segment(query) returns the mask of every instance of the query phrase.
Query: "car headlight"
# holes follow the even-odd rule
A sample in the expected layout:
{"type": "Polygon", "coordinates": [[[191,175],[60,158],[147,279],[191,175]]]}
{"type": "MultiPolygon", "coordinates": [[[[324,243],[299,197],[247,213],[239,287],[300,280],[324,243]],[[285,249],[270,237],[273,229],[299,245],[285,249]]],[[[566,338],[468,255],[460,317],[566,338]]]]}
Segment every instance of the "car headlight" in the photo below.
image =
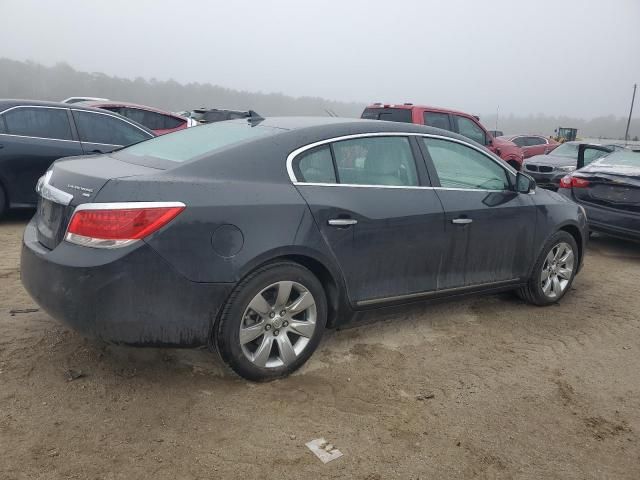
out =
{"type": "Polygon", "coordinates": [[[574,166],[560,166],[555,168],[560,171],[569,172],[576,170],[576,167],[574,166]]]}

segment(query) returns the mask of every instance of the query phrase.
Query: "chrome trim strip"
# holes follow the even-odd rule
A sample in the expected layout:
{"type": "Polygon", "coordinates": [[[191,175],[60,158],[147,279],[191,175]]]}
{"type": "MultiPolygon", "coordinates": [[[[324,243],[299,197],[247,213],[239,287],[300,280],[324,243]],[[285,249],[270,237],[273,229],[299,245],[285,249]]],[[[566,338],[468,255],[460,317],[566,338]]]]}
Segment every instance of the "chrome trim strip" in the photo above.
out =
{"type": "Polygon", "coordinates": [[[358,223],[356,219],[329,219],[327,223],[331,226],[349,226],[354,225],[358,223]]]}
{"type": "Polygon", "coordinates": [[[520,281],[520,278],[512,278],[514,279],[464,286],[437,290],[433,290],[403,295],[388,297],[383,297],[365,300],[362,300],[356,303],[357,306],[365,306],[397,301],[422,298],[426,298],[442,294],[453,293],[468,290],[473,290],[480,287],[486,287],[506,285],[520,281]]]}
{"type": "Polygon", "coordinates": [[[45,137],[40,137],[32,136],[20,135],[4,133],[0,133],[0,136],[5,136],[23,138],[29,138],[45,140],[60,141],[64,142],[77,143],[81,143],[80,141],[76,140],[57,139],[53,138],[45,137]]]}
{"type": "Polygon", "coordinates": [[[149,201],[146,202],[142,201],[140,202],[121,202],[99,203],[86,203],[78,205],[75,209],[74,212],[86,210],[95,210],[118,209],[154,208],[185,207],[187,206],[182,202],[171,202],[157,201],[159,202],[149,201]]]}
{"type": "Polygon", "coordinates": [[[36,187],[36,191],[41,197],[45,199],[61,205],[68,206],[75,196],[50,185],[49,181],[52,175],[52,170],[48,170],[43,177],[38,180],[36,187]]]}
{"type": "MultiPolygon", "coordinates": [[[[516,170],[500,158],[494,158],[490,152],[464,141],[450,137],[433,134],[410,132],[371,132],[366,133],[347,135],[335,137],[315,142],[296,149],[287,156],[286,165],[288,175],[293,184],[297,186],[305,185],[326,186],[370,187],[383,188],[418,189],[436,189],[451,190],[474,191],[483,191],[478,189],[456,189],[441,187],[409,186],[360,185],[352,184],[336,184],[310,183],[298,181],[294,173],[292,166],[293,160],[300,154],[315,147],[334,142],[359,138],[376,137],[400,136],[405,137],[410,136],[419,137],[434,138],[461,144],[473,149],[483,154],[509,173],[514,176],[517,174],[516,170]]],[[[489,191],[503,191],[501,190],[486,190],[489,191]]]]}
{"type": "Polygon", "coordinates": [[[392,189],[417,190],[432,190],[455,191],[484,192],[504,192],[505,190],[476,189],[468,188],[433,187],[429,186],[393,186],[381,185],[359,184],[346,184],[299,182],[294,182],[293,184],[300,187],[309,186],[334,187],[361,188],[392,189]]]}

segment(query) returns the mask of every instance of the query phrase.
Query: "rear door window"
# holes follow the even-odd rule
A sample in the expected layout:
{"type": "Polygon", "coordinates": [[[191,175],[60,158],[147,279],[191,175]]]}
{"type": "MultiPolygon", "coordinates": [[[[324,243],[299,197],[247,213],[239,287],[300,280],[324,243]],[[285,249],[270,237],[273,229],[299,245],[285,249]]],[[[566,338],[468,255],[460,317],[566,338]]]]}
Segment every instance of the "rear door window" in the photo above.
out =
{"type": "Polygon", "coordinates": [[[87,143],[93,143],[118,146],[126,146],[151,138],[150,134],[121,119],[111,115],[86,111],[74,110],[73,114],[81,141],[87,143]]]}
{"type": "Polygon", "coordinates": [[[177,128],[185,122],[178,118],[152,111],[130,107],[123,107],[119,113],[128,118],[152,130],[161,130],[177,128]]]}
{"type": "Polygon", "coordinates": [[[511,141],[519,147],[523,147],[527,145],[527,137],[517,137],[511,140],[511,141]]]}
{"type": "Polygon", "coordinates": [[[440,112],[424,112],[424,124],[429,126],[446,130],[450,131],[452,130],[450,122],[449,114],[440,112]]]}
{"type": "Polygon", "coordinates": [[[441,187],[459,189],[508,190],[510,186],[507,171],[486,155],[471,147],[455,142],[433,138],[422,137],[422,141],[427,150],[440,181],[441,187]]]}
{"type": "Polygon", "coordinates": [[[366,108],[361,116],[364,119],[370,119],[391,121],[408,123],[412,123],[412,112],[410,109],[390,108],[366,108]]]}
{"type": "Polygon", "coordinates": [[[336,176],[330,148],[329,146],[324,146],[304,152],[297,157],[294,166],[294,172],[297,179],[302,182],[311,183],[336,183],[336,176]]]}
{"type": "Polygon", "coordinates": [[[473,121],[468,118],[456,115],[455,117],[457,122],[458,129],[458,133],[464,136],[473,140],[482,145],[486,145],[486,136],[484,130],[473,121]]]}
{"type": "Polygon", "coordinates": [[[336,142],[332,144],[337,170],[338,182],[344,184],[376,185],[385,186],[418,186],[418,180],[415,162],[408,138],[404,137],[367,137],[336,142]]]}
{"type": "Polygon", "coordinates": [[[67,110],[62,108],[30,107],[19,107],[2,114],[5,123],[6,133],[16,135],[45,138],[65,140],[72,140],[71,126],[69,120],[67,110]]]}

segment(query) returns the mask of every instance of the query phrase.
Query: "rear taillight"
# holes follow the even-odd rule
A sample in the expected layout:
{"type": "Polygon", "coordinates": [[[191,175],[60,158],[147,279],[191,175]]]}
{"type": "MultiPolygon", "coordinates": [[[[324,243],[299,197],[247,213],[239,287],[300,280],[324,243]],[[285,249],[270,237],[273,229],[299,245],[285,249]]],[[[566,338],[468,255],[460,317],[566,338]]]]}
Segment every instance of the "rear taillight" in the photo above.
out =
{"type": "Polygon", "coordinates": [[[146,237],[161,228],[173,219],[185,209],[185,204],[178,202],[128,202],[126,203],[93,203],[83,204],[77,207],[70,221],[65,237],[66,241],[80,245],[101,248],[116,248],[125,246],[146,237]]]}
{"type": "Polygon", "coordinates": [[[565,175],[560,181],[560,188],[585,188],[589,186],[589,181],[583,178],[578,177],[569,175],[565,175]]]}

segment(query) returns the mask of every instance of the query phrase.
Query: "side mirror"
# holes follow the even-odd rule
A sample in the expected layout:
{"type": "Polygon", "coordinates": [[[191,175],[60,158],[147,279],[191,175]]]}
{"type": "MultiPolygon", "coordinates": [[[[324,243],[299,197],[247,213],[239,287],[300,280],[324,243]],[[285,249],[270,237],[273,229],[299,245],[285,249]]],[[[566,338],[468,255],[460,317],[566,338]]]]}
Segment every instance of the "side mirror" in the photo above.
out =
{"type": "Polygon", "coordinates": [[[528,175],[521,172],[517,172],[516,181],[516,192],[520,193],[524,193],[526,194],[532,192],[536,187],[536,183],[534,179],[528,175]]]}
{"type": "Polygon", "coordinates": [[[486,146],[490,146],[493,145],[493,139],[491,137],[487,135],[485,138],[485,144],[486,146]]]}

